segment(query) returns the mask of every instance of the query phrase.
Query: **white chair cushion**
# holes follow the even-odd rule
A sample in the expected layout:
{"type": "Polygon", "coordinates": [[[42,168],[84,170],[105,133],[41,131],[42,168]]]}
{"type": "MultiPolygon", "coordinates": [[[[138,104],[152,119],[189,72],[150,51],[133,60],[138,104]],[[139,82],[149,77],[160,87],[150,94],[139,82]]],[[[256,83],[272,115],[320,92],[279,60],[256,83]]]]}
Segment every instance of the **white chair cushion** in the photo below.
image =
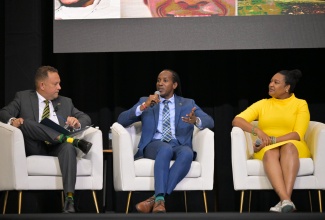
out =
{"type": "MultiPolygon", "coordinates": [[[[42,156],[35,155],[31,156],[27,156],[27,171],[29,176],[62,176],[61,171],[59,166],[59,162],[57,157],[49,156],[42,156]]],[[[90,160],[82,158],[77,158],[77,176],[90,176],[92,172],[92,165],[90,160]]]]}
{"type": "MultiPolygon", "coordinates": [[[[247,168],[248,176],[266,176],[263,165],[262,161],[257,159],[249,159],[251,160],[247,160],[247,168]]],[[[300,158],[300,167],[298,172],[298,176],[312,175],[314,172],[314,164],[312,159],[310,158],[300,158]]]]}
{"type": "MultiPolygon", "coordinates": [[[[153,177],[154,175],[154,160],[144,158],[142,159],[141,159],[134,161],[135,169],[135,173],[136,177],[153,177]]],[[[189,173],[185,176],[191,178],[196,178],[201,176],[201,166],[199,162],[193,160],[189,173]]],[[[175,161],[171,161],[170,165],[171,167],[174,162],[175,161]]]]}
{"type": "Polygon", "coordinates": [[[133,154],[135,155],[137,153],[138,149],[138,144],[140,140],[141,136],[141,126],[135,127],[137,126],[133,125],[132,126],[125,128],[128,132],[130,134],[133,148],[133,154]],[[140,130],[137,130],[138,129],[140,130]]]}

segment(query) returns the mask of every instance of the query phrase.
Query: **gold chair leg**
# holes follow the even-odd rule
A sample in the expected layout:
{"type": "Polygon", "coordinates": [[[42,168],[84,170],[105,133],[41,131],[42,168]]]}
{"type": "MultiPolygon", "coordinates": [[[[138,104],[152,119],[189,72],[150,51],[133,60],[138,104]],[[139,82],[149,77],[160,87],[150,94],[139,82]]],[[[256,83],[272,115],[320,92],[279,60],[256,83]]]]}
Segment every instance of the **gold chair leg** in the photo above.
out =
{"type": "Polygon", "coordinates": [[[242,190],[241,195],[240,208],[240,213],[242,213],[243,206],[244,194],[244,190],[242,190]]]}
{"type": "Polygon", "coordinates": [[[95,205],[96,209],[96,212],[99,213],[98,205],[97,200],[96,193],[93,189],[92,193],[95,205]]]}
{"type": "Polygon", "coordinates": [[[130,191],[128,195],[128,197],[126,209],[126,214],[128,214],[129,207],[132,194],[132,191],[130,191]]]}
{"type": "Polygon", "coordinates": [[[250,212],[251,205],[251,201],[252,191],[250,189],[249,200],[249,205],[248,212],[250,212]]]}
{"type": "Polygon", "coordinates": [[[309,190],[308,192],[309,196],[309,200],[311,212],[313,212],[312,204],[311,191],[309,190]]]}
{"type": "Polygon", "coordinates": [[[205,212],[208,213],[207,201],[206,197],[206,193],[203,189],[203,195],[205,210],[205,212]]]}
{"type": "Polygon", "coordinates": [[[65,198],[64,197],[64,191],[61,191],[61,197],[62,205],[62,209],[64,209],[65,198]]]}
{"type": "Polygon", "coordinates": [[[321,190],[318,190],[319,203],[320,209],[320,213],[322,213],[322,201],[321,190]]]}
{"type": "Polygon", "coordinates": [[[4,199],[3,212],[4,215],[6,211],[7,200],[8,198],[9,191],[6,191],[4,199]]]}
{"type": "Polygon", "coordinates": [[[18,201],[18,214],[21,214],[21,210],[22,196],[22,191],[18,191],[19,198],[18,201]]]}
{"type": "Polygon", "coordinates": [[[187,198],[186,191],[184,191],[184,195],[185,209],[186,214],[187,212],[187,198]]]}

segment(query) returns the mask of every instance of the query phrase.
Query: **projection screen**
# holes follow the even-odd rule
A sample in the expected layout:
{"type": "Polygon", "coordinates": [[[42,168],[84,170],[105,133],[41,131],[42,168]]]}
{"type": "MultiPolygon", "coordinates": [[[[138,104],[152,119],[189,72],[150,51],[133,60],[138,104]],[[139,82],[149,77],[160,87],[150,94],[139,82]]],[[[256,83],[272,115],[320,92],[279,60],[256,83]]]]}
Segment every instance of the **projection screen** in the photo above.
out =
{"type": "Polygon", "coordinates": [[[54,0],[53,35],[54,41],[54,53],[105,52],[150,51],[218,50],[259,49],[319,48],[325,48],[325,2],[308,0],[297,2],[290,1],[258,0],[207,0],[203,3],[199,0],[92,0],[79,0],[84,4],[88,2],[88,7],[77,5],[72,6],[61,3],[68,0],[54,0]],[[184,3],[194,4],[190,7],[184,3]]]}

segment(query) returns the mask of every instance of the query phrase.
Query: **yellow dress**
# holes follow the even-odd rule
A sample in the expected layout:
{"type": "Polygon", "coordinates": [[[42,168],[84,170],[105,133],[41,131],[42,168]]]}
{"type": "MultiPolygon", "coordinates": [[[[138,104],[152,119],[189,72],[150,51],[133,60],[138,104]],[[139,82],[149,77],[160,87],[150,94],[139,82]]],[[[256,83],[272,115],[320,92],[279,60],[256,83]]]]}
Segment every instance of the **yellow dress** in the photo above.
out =
{"type": "Polygon", "coordinates": [[[256,120],[258,121],[258,128],[260,129],[268,135],[278,137],[294,131],[298,133],[300,137],[300,141],[294,140],[290,140],[281,142],[267,146],[263,148],[258,152],[254,154],[253,158],[262,160],[265,152],[270,149],[272,149],[283,145],[286,143],[290,142],[295,145],[299,153],[299,158],[307,158],[311,156],[309,149],[305,141],[304,140],[304,136],[309,124],[310,119],[310,115],[307,102],[304,100],[296,98],[294,94],[289,98],[280,100],[275,98],[263,99],[254,103],[245,110],[236,116],[244,119],[249,122],[256,120]]]}

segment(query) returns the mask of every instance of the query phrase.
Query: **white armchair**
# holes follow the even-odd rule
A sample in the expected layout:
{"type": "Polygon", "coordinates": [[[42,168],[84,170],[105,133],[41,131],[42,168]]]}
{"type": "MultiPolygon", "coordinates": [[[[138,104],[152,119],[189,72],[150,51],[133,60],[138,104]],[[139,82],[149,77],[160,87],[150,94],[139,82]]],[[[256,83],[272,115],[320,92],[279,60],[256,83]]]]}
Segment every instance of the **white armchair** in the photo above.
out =
{"type": "MultiPolygon", "coordinates": [[[[253,144],[256,139],[256,137],[247,132],[245,132],[238,127],[233,127],[231,133],[231,154],[233,178],[234,188],[236,191],[241,190],[240,212],[242,212],[244,197],[244,193],[246,190],[250,190],[249,205],[250,208],[251,190],[266,190],[273,189],[264,171],[262,160],[252,159],[251,157],[253,153],[253,144]]],[[[322,212],[321,190],[325,190],[325,174],[324,170],[325,166],[325,146],[324,148],[325,140],[325,124],[318,122],[310,121],[309,126],[305,135],[305,140],[311,152],[312,158],[300,158],[300,168],[294,185],[294,189],[318,190],[319,203],[320,207],[320,212],[322,212]]],[[[251,122],[256,124],[259,122],[255,121],[251,122]]]]}
{"type": "MultiPolygon", "coordinates": [[[[59,165],[58,158],[50,156],[30,156],[26,157],[23,135],[20,129],[14,127],[0,122],[0,147],[1,151],[0,158],[0,191],[6,191],[3,212],[5,214],[8,192],[11,190],[16,190],[19,192],[18,213],[21,214],[22,191],[27,190],[63,190],[61,171],[59,165]]],[[[94,200],[97,213],[99,213],[95,190],[101,190],[103,185],[103,155],[102,151],[103,147],[102,140],[102,132],[99,130],[91,127],[84,132],[84,139],[94,144],[88,154],[77,158],[77,176],[75,190],[92,190],[94,200]]]]}
{"type": "MultiPolygon", "coordinates": [[[[125,129],[120,123],[115,122],[111,127],[112,131],[113,166],[113,173],[114,187],[116,191],[127,191],[129,192],[126,210],[126,214],[128,212],[132,191],[154,191],[154,160],[144,158],[134,161],[134,155],[137,151],[137,147],[141,136],[141,122],[137,122],[125,129]]],[[[185,201],[185,207],[187,212],[186,197],[186,191],[195,190],[202,190],[205,208],[205,212],[208,212],[206,198],[205,190],[213,190],[214,162],[214,133],[208,129],[200,130],[195,127],[193,134],[193,148],[197,153],[197,157],[195,161],[193,161],[189,172],[185,178],[176,186],[175,191],[184,191],[185,201]]],[[[174,164],[172,160],[171,165],[174,164]]]]}

